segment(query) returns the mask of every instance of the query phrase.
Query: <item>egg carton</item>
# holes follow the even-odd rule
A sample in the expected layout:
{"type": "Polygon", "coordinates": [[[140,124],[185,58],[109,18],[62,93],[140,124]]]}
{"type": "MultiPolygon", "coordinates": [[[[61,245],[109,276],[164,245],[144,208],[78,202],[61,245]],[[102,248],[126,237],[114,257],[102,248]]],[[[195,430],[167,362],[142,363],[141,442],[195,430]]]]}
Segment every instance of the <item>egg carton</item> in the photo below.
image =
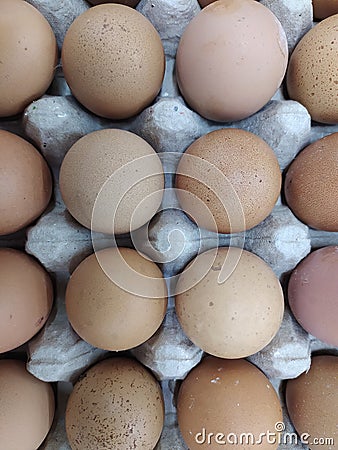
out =
{"type": "MultiPolygon", "coordinates": [[[[85,110],[72,96],[59,67],[47,95],[29,105],[22,117],[11,120],[0,120],[0,129],[11,131],[33,142],[47,160],[52,170],[54,181],[54,196],[49,208],[35,224],[26,230],[0,238],[0,245],[24,249],[37,258],[53,277],[55,288],[55,300],[53,310],[43,330],[21,350],[28,355],[27,369],[34,375],[44,381],[55,382],[58,408],[53,426],[41,448],[47,450],[70,450],[65,431],[64,415],[67,399],[77,378],[91,365],[108,356],[109,352],[95,348],[82,340],[72,329],[67,319],[64,301],[65,290],[70,274],[81,261],[93,251],[93,236],[96,249],[111,245],[111,240],[106,236],[91,232],[76,222],[67,211],[61,197],[58,185],[59,168],[66,152],[79,138],[92,131],[107,128],[118,128],[134,132],[150,143],[160,156],[166,173],[166,191],[161,209],[148,225],[135,232],[132,237],[139,250],[162,260],[160,265],[166,279],[180,272],[197,253],[217,246],[239,245],[263,258],[272,268],[285,288],[290,271],[313,249],[329,245],[338,245],[338,234],[310,229],[296,218],[280,198],[272,212],[263,222],[245,233],[223,235],[201,230],[182,212],[172,191],[175,168],[179,157],[194,140],[211,131],[225,127],[241,128],[257,134],[273,148],[283,171],[300,150],[310,143],[338,130],[338,126],[327,126],[313,123],[306,109],[300,103],[285,99],[283,86],[263,109],[245,120],[225,124],[208,121],[190,109],[180,95],[175,78],[175,56],[178,43],[185,27],[200,10],[197,0],[142,0],[136,8],[149,19],[160,34],[166,54],[166,70],[162,89],[154,103],[137,116],[128,120],[115,122],[97,117],[85,110]]],[[[185,336],[175,315],[173,297],[169,295],[168,310],[160,328],[147,342],[127,352],[151,369],[162,385],[165,402],[165,426],[156,450],[177,450],[186,449],[177,425],[175,401],[178,384],[201,359],[204,353],[185,336]]],[[[296,377],[310,368],[312,351],[324,351],[337,354],[337,348],[330,347],[304,332],[287,307],[280,329],[270,344],[248,359],[259,367],[268,377],[279,394],[283,406],[286,431],[295,432],[284,407],[284,380],[296,377]]],[[[290,53],[301,37],[313,26],[311,0],[263,0],[261,2],[275,13],[286,31],[290,53]]],[[[67,30],[74,19],[90,7],[85,0],[69,0],[65,2],[50,0],[27,0],[47,18],[55,33],[60,49],[67,30]]],[[[117,245],[130,247],[133,243],[130,235],[116,236],[117,245]]],[[[299,444],[281,445],[279,450],[307,448],[299,444]]]]}

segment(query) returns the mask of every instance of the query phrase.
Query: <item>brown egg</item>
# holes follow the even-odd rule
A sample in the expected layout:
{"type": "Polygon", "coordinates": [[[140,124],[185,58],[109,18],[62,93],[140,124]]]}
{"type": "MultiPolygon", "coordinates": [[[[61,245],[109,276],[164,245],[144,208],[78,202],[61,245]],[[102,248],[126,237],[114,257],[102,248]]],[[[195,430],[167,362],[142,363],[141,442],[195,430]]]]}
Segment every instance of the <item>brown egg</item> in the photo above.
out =
{"type": "Polygon", "coordinates": [[[203,8],[208,5],[214,2],[216,0],[198,0],[199,3],[202,8],[203,8]]]}
{"type": "Polygon", "coordinates": [[[139,136],[127,131],[116,129],[107,129],[91,133],[83,137],[73,145],[64,158],[60,171],[60,188],[62,196],[67,208],[74,218],[84,226],[100,232],[121,234],[137,229],[150,220],[156,213],[161,203],[164,184],[164,176],[161,162],[158,156],[151,146],[139,136]]]}
{"type": "Polygon", "coordinates": [[[62,64],[66,80],[78,101],[95,114],[108,118],[119,119],[125,119],[139,113],[152,102],[160,90],[164,74],[165,62],[163,46],[159,35],[149,20],[140,13],[132,8],[117,4],[107,4],[91,8],[76,18],[66,34],[62,50],[62,64]]]}
{"type": "Polygon", "coordinates": [[[338,181],[338,133],[334,133],[313,143],[304,149],[296,158],[288,169],[285,180],[285,196],[287,203],[297,217],[311,227],[314,228],[327,231],[338,231],[338,212],[337,203],[338,181]]]}
{"type": "Polygon", "coordinates": [[[287,67],[288,51],[285,33],[279,21],[269,9],[254,0],[220,0],[212,3],[202,10],[187,26],[180,40],[176,57],[176,71],[178,84],[184,98],[192,108],[205,118],[217,121],[236,121],[247,117],[258,111],[269,101],[281,84],[287,67]]]}
{"type": "Polygon", "coordinates": [[[175,301],[176,313],[183,330],[193,343],[212,355],[224,358],[241,358],[254,354],[266,346],[276,334],[280,326],[284,310],[284,304],[283,293],[278,279],[269,266],[257,256],[239,248],[226,248],[212,249],[197,256],[185,269],[180,276],[177,286],[177,293],[175,301]]]}
{"type": "Polygon", "coordinates": [[[0,360],[0,402],[1,406],[0,423],[0,434],[1,438],[0,445],[1,450],[34,450],[38,449],[48,433],[53,421],[55,407],[54,394],[51,385],[42,381],[37,379],[26,370],[24,362],[13,360],[0,360]]]}
{"type": "Polygon", "coordinates": [[[46,271],[30,256],[20,251],[7,248],[0,248],[0,307],[1,311],[0,320],[0,354],[9,351],[23,344],[33,337],[44,325],[51,311],[53,300],[53,290],[51,281],[46,271]]]}
{"type": "Polygon", "coordinates": [[[125,248],[109,248],[88,256],[77,268],[72,275],[68,284],[66,292],[66,305],[69,321],[74,329],[84,340],[97,347],[113,351],[117,351],[129,349],[144,342],[153,335],[163,321],[167,305],[167,292],[166,285],[161,272],[156,264],[143,257],[134,250],[125,248]]]}
{"type": "Polygon", "coordinates": [[[338,246],[328,246],[315,251],[309,254],[296,268],[292,273],[288,287],[288,293],[289,303],[292,311],[298,321],[306,331],[323,341],[334,346],[338,347],[338,330],[337,326],[338,308],[338,280],[337,276],[338,272],[338,246]]]}
{"type": "Polygon", "coordinates": [[[288,381],[286,387],[286,401],[289,414],[292,421],[296,429],[303,441],[311,450],[315,449],[332,450],[337,449],[338,436],[337,421],[338,389],[338,356],[320,355],[312,357],[311,369],[306,373],[304,373],[297,378],[288,381]]]}
{"type": "Polygon", "coordinates": [[[317,19],[324,19],[332,15],[337,14],[338,14],[338,0],[312,0],[314,18],[317,19]]]}
{"type": "Polygon", "coordinates": [[[252,364],[245,360],[224,360],[213,357],[205,357],[201,363],[190,372],[183,382],[179,391],[177,403],[178,423],[183,437],[190,450],[208,449],[215,450],[229,447],[239,449],[257,449],[268,450],[277,449],[279,436],[274,425],[282,420],[281,406],[277,394],[266,376],[252,364]],[[274,434],[267,438],[269,432],[274,434]]]}
{"type": "Polygon", "coordinates": [[[290,59],[287,75],[287,87],[290,98],[303,104],[309,112],[313,120],[324,123],[333,124],[338,123],[338,75],[337,66],[338,42],[336,30],[338,25],[338,13],[322,21],[309,31],[300,41],[293,52],[290,59]]]}
{"type": "Polygon", "coordinates": [[[66,417],[66,426],[67,434],[72,450],[97,449],[110,449],[127,450],[132,449],[153,450],[161,434],[164,420],[164,403],[161,389],[158,383],[149,371],[136,361],[126,358],[114,358],[102,361],[88,370],[75,386],[67,404],[66,417]]]}
{"type": "Polygon", "coordinates": [[[141,0],[114,0],[116,1],[110,0],[87,0],[93,5],[97,5],[107,3],[116,3],[131,7],[135,7],[139,2],[141,0]]]}
{"type": "Polygon", "coordinates": [[[19,0],[1,0],[0,5],[0,61],[1,65],[0,78],[0,117],[12,116],[22,112],[27,105],[43,95],[52,81],[57,62],[57,46],[55,36],[48,22],[38,10],[25,1],[19,0]]]}
{"type": "Polygon", "coordinates": [[[176,183],[177,193],[181,206],[197,223],[201,227],[224,233],[231,233],[250,229],[259,223],[269,215],[273,208],[279,195],[281,186],[281,175],[278,161],[272,149],[259,137],[249,132],[239,129],[221,129],[207,134],[196,140],[186,151],[182,157],[177,170],[176,183]]]}
{"type": "Polygon", "coordinates": [[[4,235],[13,233],[26,226],[32,223],[36,218],[40,216],[47,206],[51,197],[52,189],[52,181],[50,172],[46,162],[38,151],[28,142],[14,134],[0,129],[0,152],[1,156],[0,165],[0,235],[4,235]]]}

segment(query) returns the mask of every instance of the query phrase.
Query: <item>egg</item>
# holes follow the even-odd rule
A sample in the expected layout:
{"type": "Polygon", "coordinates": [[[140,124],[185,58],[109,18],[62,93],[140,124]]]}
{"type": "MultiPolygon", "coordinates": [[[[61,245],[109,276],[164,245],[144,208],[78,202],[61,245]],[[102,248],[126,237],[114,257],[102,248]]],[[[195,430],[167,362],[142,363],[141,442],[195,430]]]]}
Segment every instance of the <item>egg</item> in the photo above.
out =
{"type": "Polygon", "coordinates": [[[331,345],[338,347],[338,331],[337,327],[338,307],[337,299],[338,297],[338,281],[337,277],[338,269],[338,246],[327,246],[312,252],[295,268],[291,275],[288,286],[288,298],[291,309],[296,318],[303,328],[314,336],[331,345]]]}
{"type": "Polygon", "coordinates": [[[221,358],[241,358],[254,354],[266,346],[273,338],[279,329],[282,320],[284,309],[284,301],[282,289],[278,279],[269,266],[259,257],[247,251],[234,247],[225,247],[216,249],[212,249],[198,255],[184,270],[180,276],[176,288],[175,309],[179,321],[185,333],[193,343],[208,353],[221,358]]]}
{"type": "Polygon", "coordinates": [[[199,3],[202,8],[203,8],[208,5],[214,2],[216,0],[198,0],[199,3]]]}
{"type": "Polygon", "coordinates": [[[165,281],[160,270],[156,264],[140,255],[136,250],[125,248],[108,248],[91,255],[82,262],[73,273],[67,286],[65,299],[68,318],[73,328],[84,340],[97,347],[112,351],[126,350],[141,344],[153,335],[163,321],[167,305],[167,291],[165,281]]]}
{"type": "Polygon", "coordinates": [[[161,388],[151,373],[136,361],[126,358],[113,358],[102,361],[90,368],[76,384],[69,398],[66,411],[66,431],[72,450],[97,449],[112,449],[127,450],[132,448],[146,450],[153,450],[161,434],[164,420],[164,404],[161,388]]]}
{"type": "Polygon", "coordinates": [[[0,166],[0,235],[6,235],[17,231],[32,223],[35,219],[39,217],[46,208],[50,200],[52,192],[52,178],[47,164],[39,152],[27,141],[12,133],[0,129],[0,151],[1,155],[0,166]]]}
{"type": "Polygon", "coordinates": [[[127,6],[116,4],[106,4],[91,8],[76,18],[66,33],[62,50],[62,64],[65,77],[74,96],[81,103],[92,112],[103,117],[115,119],[125,119],[139,113],[154,100],[160,90],[164,75],[165,61],[163,46],[159,35],[149,20],[137,11],[127,6]]]}
{"type": "Polygon", "coordinates": [[[37,450],[47,435],[51,427],[53,420],[55,408],[54,394],[51,385],[36,378],[27,371],[24,362],[15,360],[0,360],[0,402],[1,406],[0,423],[0,450],[37,450]]]}
{"type": "Polygon", "coordinates": [[[281,84],[287,67],[288,51],[285,33],[279,21],[269,9],[254,0],[220,0],[212,3],[203,9],[187,26],[180,40],[176,57],[176,72],[178,84],[182,94],[188,105],[205,118],[216,121],[235,121],[246,118],[259,110],[269,101],[281,84]]]}
{"type": "Polygon", "coordinates": [[[304,36],[297,45],[290,58],[286,79],[287,83],[287,88],[290,98],[299,102],[305,106],[309,112],[313,120],[321,123],[334,124],[338,123],[338,75],[337,68],[338,46],[337,32],[338,20],[338,13],[324,20],[318,24],[308,32],[304,36]]]}
{"type": "Polygon", "coordinates": [[[338,181],[338,133],[334,133],[314,142],[298,154],[286,173],[284,190],[286,202],[296,216],[302,221],[313,228],[328,231],[338,231],[338,214],[337,203],[338,181]]]}
{"type": "Polygon", "coordinates": [[[127,233],[141,227],[153,217],[161,204],[164,185],[164,178],[162,164],[154,149],[142,138],[128,131],[116,129],[107,129],[93,132],[83,137],[75,143],[67,153],[61,165],[59,180],[61,193],[66,206],[73,217],[82,225],[95,231],[118,234],[127,233]]]}
{"type": "Polygon", "coordinates": [[[338,394],[338,357],[331,355],[318,355],[312,357],[310,370],[297,378],[287,381],[286,390],[286,401],[289,414],[292,421],[297,431],[307,442],[310,449],[318,449],[333,450],[337,448],[336,442],[338,441],[337,416],[338,394]]]}
{"type": "Polygon", "coordinates": [[[312,0],[314,18],[317,19],[324,19],[332,15],[338,14],[338,0],[312,0]]]}
{"type": "Polygon", "coordinates": [[[105,3],[116,3],[124,5],[131,7],[135,7],[139,2],[139,0],[114,0],[116,1],[108,0],[87,0],[93,5],[97,5],[105,3]]]}
{"type": "Polygon", "coordinates": [[[53,298],[53,289],[51,280],[49,276],[42,266],[34,259],[30,256],[20,251],[7,248],[0,248],[0,307],[1,311],[0,320],[0,354],[11,350],[25,343],[33,337],[43,326],[47,320],[52,308],[53,298]]]}
{"type": "Polygon", "coordinates": [[[183,155],[177,168],[176,183],[177,196],[183,209],[200,227],[223,233],[231,233],[243,231],[252,228],[266,218],[272,210],[280,193],[281,185],[281,174],[277,158],[268,144],[259,137],[247,131],[236,129],[222,129],[211,132],[198,139],[190,145],[183,155]]]}
{"type": "Polygon", "coordinates": [[[54,34],[48,22],[38,10],[25,1],[19,0],[1,0],[0,5],[0,61],[1,65],[0,78],[0,117],[12,116],[22,112],[26,106],[43,95],[51,84],[57,63],[57,46],[54,34]]]}
{"type": "Polygon", "coordinates": [[[177,404],[178,424],[185,442],[190,450],[227,448],[272,450],[277,449],[279,433],[276,432],[275,424],[281,422],[282,416],[280,401],[273,387],[266,376],[252,364],[245,360],[224,360],[210,356],[203,359],[201,363],[191,371],[183,381],[178,393],[177,404]],[[266,437],[269,432],[271,433],[269,438],[266,437]]]}

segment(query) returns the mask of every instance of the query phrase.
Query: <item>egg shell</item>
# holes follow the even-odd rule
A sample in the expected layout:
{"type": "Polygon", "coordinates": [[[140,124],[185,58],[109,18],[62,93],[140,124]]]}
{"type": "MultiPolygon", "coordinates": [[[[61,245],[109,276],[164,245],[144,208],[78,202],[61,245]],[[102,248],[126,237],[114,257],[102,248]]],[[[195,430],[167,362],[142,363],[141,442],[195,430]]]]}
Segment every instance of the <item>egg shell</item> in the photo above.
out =
{"type": "Polygon", "coordinates": [[[300,41],[297,45],[290,58],[287,74],[287,88],[290,98],[299,102],[305,106],[309,112],[313,120],[323,123],[332,124],[338,123],[338,73],[337,69],[338,51],[338,39],[337,35],[338,17],[338,13],[322,21],[309,31],[300,41]]]}
{"type": "Polygon", "coordinates": [[[97,5],[107,3],[116,3],[131,7],[135,7],[139,2],[139,0],[114,0],[116,1],[108,0],[87,0],[93,5],[97,5]]]}
{"type": "Polygon", "coordinates": [[[286,401],[289,414],[292,421],[299,435],[306,434],[310,450],[317,449],[333,450],[337,448],[338,435],[337,426],[338,382],[338,357],[331,355],[318,355],[312,357],[311,367],[309,371],[300,375],[297,379],[288,380],[286,387],[286,401]],[[317,446],[315,439],[331,439],[331,444],[318,441],[317,446]]]}
{"type": "Polygon", "coordinates": [[[178,84],[184,99],[194,110],[207,119],[224,122],[243,119],[255,113],[269,101],[281,84],[287,67],[288,51],[285,33],[279,21],[269,9],[254,0],[220,0],[212,3],[203,9],[187,26],[180,40],[176,57],[176,72],[178,84]]]}
{"type": "Polygon", "coordinates": [[[324,19],[332,15],[338,14],[338,0],[312,0],[314,18],[317,19],[324,19]]]}
{"type": "Polygon", "coordinates": [[[243,231],[252,228],[266,218],[272,210],[280,193],[281,185],[281,174],[277,158],[269,145],[259,137],[245,130],[224,128],[209,133],[198,139],[190,145],[183,155],[178,166],[176,180],[177,195],[181,206],[197,223],[201,227],[224,233],[231,233],[243,231]],[[215,219],[216,229],[212,226],[215,219]]]}
{"type": "Polygon", "coordinates": [[[100,232],[120,234],[127,233],[140,227],[150,220],[155,214],[161,203],[163,193],[164,179],[162,164],[158,156],[151,146],[139,136],[128,131],[116,129],[107,129],[93,132],[83,137],[75,143],[67,153],[62,163],[59,178],[61,194],[67,208],[74,218],[84,226],[100,232]]]}
{"type": "Polygon", "coordinates": [[[103,117],[117,119],[125,119],[139,113],[152,102],[160,90],[164,75],[165,64],[164,51],[159,35],[149,20],[137,11],[127,6],[116,4],[106,4],[91,8],[76,18],[68,30],[64,40],[62,51],[62,64],[65,78],[77,100],[94,113],[103,117]]]}
{"type": "Polygon", "coordinates": [[[97,347],[113,351],[117,351],[129,349],[143,343],[154,334],[163,320],[167,305],[167,292],[166,285],[161,272],[156,264],[143,257],[133,249],[121,248],[111,248],[102,250],[86,258],[73,273],[68,284],[65,298],[68,317],[74,329],[84,340],[97,347]],[[147,297],[136,295],[141,289],[141,282],[146,288],[147,297]],[[122,275],[124,285],[119,284],[118,275],[122,275]],[[142,276],[142,281],[138,282],[137,276],[142,276]],[[130,268],[124,267],[125,262],[130,268]]]}
{"type": "Polygon", "coordinates": [[[197,256],[184,270],[180,276],[177,286],[177,294],[175,300],[176,313],[183,330],[193,343],[208,353],[218,357],[227,358],[241,358],[254,354],[266,346],[276,334],[280,326],[284,310],[284,301],[282,289],[276,276],[268,265],[259,257],[247,251],[235,247],[229,248],[224,247],[217,249],[212,249],[197,256]],[[220,278],[225,269],[228,276],[224,281],[220,278]]]}
{"type": "Polygon", "coordinates": [[[146,450],[153,450],[161,434],[164,420],[164,406],[161,388],[151,373],[136,361],[126,358],[112,358],[101,362],[90,368],[78,382],[70,396],[67,406],[66,415],[66,428],[68,437],[72,450],[96,449],[101,448],[125,450],[132,448],[146,450]]]}
{"type": "Polygon", "coordinates": [[[22,112],[27,105],[44,94],[52,81],[57,63],[57,46],[55,37],[51,27],[43,15],[26,1],[18,0],[1,0],[0,5],[0,61],[1,65],[0,78],[0,117],[12,116],[22,112]]]}
{"type": "Polygon", "coordinates": [[[310,227],[327,231],[338,231],[338,211],[337,204],[338,182],[338,133],[334,133],[314,142],[298,154],[286,173],[284,190],[286,202],[296,216],[310,227]]]}
{"type": "Polygon", "coordinates": [[[217,450],[223,446],[239,449],[253,449],[258,447],[263,450],[274,449],[278,448],[278,435],[275,428],[275,424],[282,421],[282,414],[279,399],[273,387],[266,376],[252,364],[245,360],[224,360],[213,357],[205,357],[200,364],[191,371],[181,385],[178,396],[177,403],[178,423],[183,437],[190,450],[207,449],[217,450]],[[269,432],[276,433],[276,443],[272,443],[272,439],[268,442],[266,436],[262,436],[262,442],[258,443],[260,434],[269,432]],[[241,433],[250,433],[256,443],[252,444],[240,440],[241,433]],[[223,438],[217,434],[223,434],[223,438]],[[213,434],[208,438],[209,433],[213,434]]]}
{"type": "Polygon", "coordinates": [[[314,336],[331,345],[338,347],[338,330],[337,326],[338,308],[338,280],[337,276],[338,272],[338,246],[328,246],[317,250],[309,254],[297,267],[292,273],[288,286],[288,298],[291,309],[296,318],[303,328],[314,336]]]}
{"type": "Polygon", "coordinates": [[[1,194],[0,199],[0,235],[4,235],[13,233],[32,223],[46,208],[50,200],[52,192],[52,180],[50,172],[46,162],[41,155],[30,143],[16,135],[4,130],[0,130],[0,190],[1,194]]]}
{"type": "Polygon", "coordinates": [[[53,421],[55,406],[54,394],[51,385],[36,378],[27,371],[24,362],[13,360],[0,360],[0,402],[1,406],[0,417],[0,450],[34,450],[38,449],[48,433],[53,421]]]}
{"type": "Polygon", "coordinates": [[[42,266],[30,256],[20,251],[7,248],[0,248],[0,354],[11,350],[25,343],[35,335],[44,325],[47,320],[51,310],[53,302],[53,289],[51,280],[49,276],[42,266]]]}

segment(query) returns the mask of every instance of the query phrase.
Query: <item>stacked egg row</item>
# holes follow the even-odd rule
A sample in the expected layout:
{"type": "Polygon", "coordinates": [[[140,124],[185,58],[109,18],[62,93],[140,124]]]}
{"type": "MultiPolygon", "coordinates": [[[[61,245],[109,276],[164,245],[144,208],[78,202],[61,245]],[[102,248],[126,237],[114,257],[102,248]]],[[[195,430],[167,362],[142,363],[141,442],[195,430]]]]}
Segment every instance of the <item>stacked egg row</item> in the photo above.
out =
{"type": "MultiPolygon", "coordinates": [[[[177,399],[178,419],[182,435],[190,449],[222,445],[228,434],[252,433],[256,439],[263,433],[263,448],[278,448],[278,437],[270,443],[266,432],[279,432],[275,425],[282,421],[280,401],[270,381],[254,366],[244,359],[265,347],[278,332],[284,313],[284,295],[280,282],[267,263],[254,254],[237,247],[215,248],[196,256],[168,285],[157,264],[134,247],[95,249],[95,232],[115,236],[134,232],[147,224],[161,210],[167,186],[160,156],[144,139],[126,130],[114,128],[87,133],[70,148],[61,165],[58,179],[54,180],[71,215],[80,224],[93,232],[93,254],[81,262],[70,277],[65,297],[68,319],[78,335],[92,346],[115,352],[132,349],[149,339],[160,326],[166,313],[168,295],[175,297],[175,310],[182,328],[191,341],[209,355],[184,379],[177,399]]],[[[333,133],[305,147],[282,176],[274,151],[259,136],[238,128],[227,128],[226,122],[241,120],[261,110],[285,80],[289,97],[303,104],[317,123],[338,124],[337,81],[337,9],[304,35],[289,59],[284,29],[270,10],[254,0],[219,0],[204,8],[187,27],[181,39],[176,58],[176,77],[183,98],[194,111],[211,121],[224,122],[224,128],[205,134],[188,147],[175,166],[173,190],[184,213],[201,228],[220,234],[244,233],[262,222],[270,214],[280,196],[302,222],[315,229],[332,232],[338,231],[338,133],[333,133]]],[[[111,4],[96,6],[79,16],[69,28],[62,50],[62,69],[74,97],[93,114],[115,120],[131,118],[149,106],[160,92],[165,70],[165,58],[161,41],[155,28],[142,14],[131,8],[137,1],[126,6],[111,4]]],[[[0,352],[6,357],[0,361],[0,397],[8,413],[0,421],[1,449],[38,449],[53,421],[54,397],[52,387],[28,374],[22,362],[11,360],[11,352],[32,338],[45,324],[53,308],[53,284],[49,274],[34,258],[16,249],[0,249],[0,352]],[[28,420],[23,403],[39,405],[28,420]],[[21,410],[22,432],[13,431],[21,410]],[[12,400],[18,395],[22,401],[21,406],[12,400]]],[[[124,356],[108,359],[92,367],[77,384],[69,400],[66,417],[67,433],[71,449],[122,448],[154,448],[162,431],[164,413],[162,391],[152,374],[137,362],[124,356]]],[[[47,21],[37,10],[23,0],[2,0],[0,7],[0,34],[7,38],[0,46],[0,118],[21,114],[27,105],[44,94],[52,81],[58,56],[55,38],[47,21]]],[[[33,224],[51,204],[53,181],[47,163],[30,142],[6,130],[0,131],[0,236],[7,236],[33,224]]],[[[338,246],[331,246],[314,251],[295,268],[288,283],[287,300],[295,317],[305,330],[331,346],[338,347],[337,300],[338,246]]],[[[292,420],[299,434],[336,439],[337,391],[337,356],[315,356],[310,371],[287,383],[286,398],[292,420]],[[314,408],[326,411],[334,405],[331,417],[314,420],[314,408]]],[[[313,2],[318,16],[323,19],[322,4],[313,2]]]]}

